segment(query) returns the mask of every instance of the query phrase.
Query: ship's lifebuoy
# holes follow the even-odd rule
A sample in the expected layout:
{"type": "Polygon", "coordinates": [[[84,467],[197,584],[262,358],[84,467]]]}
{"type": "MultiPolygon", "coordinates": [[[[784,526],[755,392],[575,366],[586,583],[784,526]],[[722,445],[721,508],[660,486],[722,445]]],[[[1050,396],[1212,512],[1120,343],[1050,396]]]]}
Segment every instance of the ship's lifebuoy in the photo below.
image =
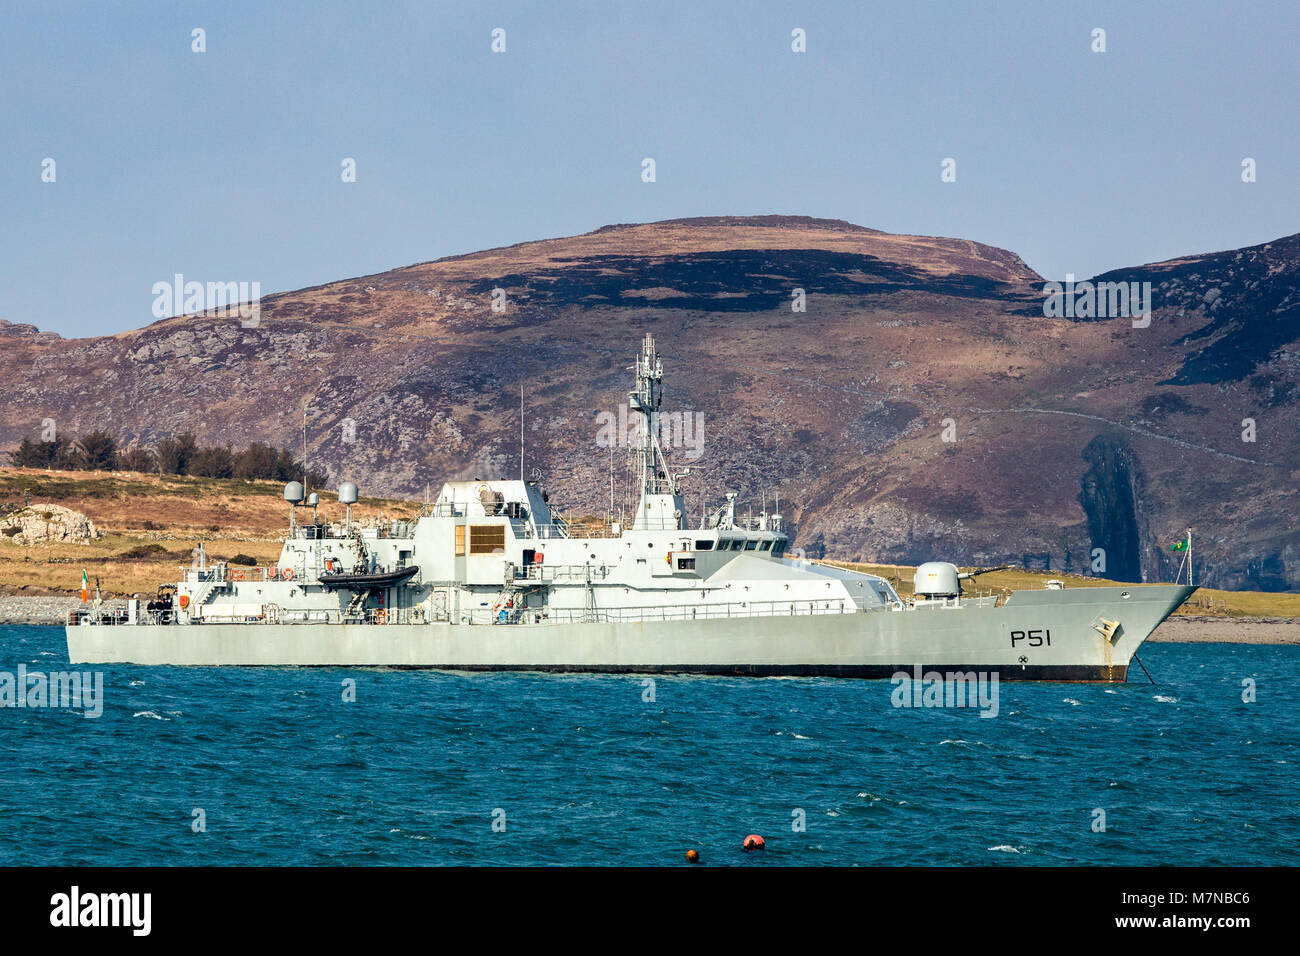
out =
{"type": "Polygon", "coordinates": [[[244,576],[243,571],[238,569],[233,571],[232,576],[233,581],[242,581],[244,576]]]}
{"type": "Polygon", "coordinates": [[[387,615],[385,609],[381,608],[375,611],[375,624],[386,624],[387,615]]]}
{"type": "Polygon", "coordinates": [[[178,600],[179,606],[183,609],[187,608],[190,600],[188,595],[183,594],[180,595],[178,600]]]}
{"type": "Polygon", "coordinates": [[[283,580],[293,580],[294,576],[294,572],[292,568],[286,568],[283,572],[283,580]]]}

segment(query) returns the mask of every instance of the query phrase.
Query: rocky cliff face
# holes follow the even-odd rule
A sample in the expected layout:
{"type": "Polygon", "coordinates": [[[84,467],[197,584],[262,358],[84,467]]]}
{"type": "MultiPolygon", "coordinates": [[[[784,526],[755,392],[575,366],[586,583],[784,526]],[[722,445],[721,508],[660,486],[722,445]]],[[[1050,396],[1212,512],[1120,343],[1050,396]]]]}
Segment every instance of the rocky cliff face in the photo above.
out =
{"type": "Polygon", "coordinates": [[[1297,404],[1300,375],[1300,236],[1246,249],[1121,270],[1098,281],[1150,282],[1154,311],[1146,328],[1121,318],[1046,318],[1042,279],[1011,253],[964,240],[891,235],[841,222],[787,217],[722,217],[606,227],[588,235],[490,250],[264,298],[259,326],[249,329],[236,317],[186,315],[112,337],[68,341],[21,325],[0,329],[0,438],[11,446],[51,417],[65,435],[101,427],[145,443],[191,428],[206,442],[299,444],[305,410],[312,461],[374,493],[417,495],[447,479],[518,475],[520,385],[525,386],[525,465],[542,470],[552,494],[580,512],[602,513],[628,500],[626,448],[609,448],[601,429],[626,401],[631,361],[643,332],[655,332],[667,369],[670,458],[694,471],[686,484],[692,514],[718,506],[726,489],[758,507],[777,498],[805,550],[852,559],[911,562],[942,556],[965,562],[1014,560],[1082,570],[1103,547],[1111,576],[1170,577],[1174,567],[1166,545],[1192,526],[1201,580],[1224,587],[1300,589],[1297,404]]]}
{"type": "Polygon", "coordinates": [[[32,545],[82,543],[102,537],[101,533],[84,514],[55,504],[44,504],[14,511],[0,519],[0,534],[19,545],[32,545]]]}

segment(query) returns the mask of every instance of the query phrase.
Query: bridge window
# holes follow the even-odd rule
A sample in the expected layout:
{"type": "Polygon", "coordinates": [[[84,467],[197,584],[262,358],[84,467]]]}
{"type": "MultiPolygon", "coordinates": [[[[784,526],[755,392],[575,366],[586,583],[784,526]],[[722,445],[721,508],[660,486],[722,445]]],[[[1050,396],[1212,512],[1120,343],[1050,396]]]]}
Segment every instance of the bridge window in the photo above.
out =
{"type": "Polygon", "coordinates": [[[463,524],[455,526],[455,556],[463,556],[466,552],[466,528],[463,524]]]}
{"type": "Polygon", "coordinates": [[[763,540],[760,544],[760,550],[765,551],[769,551],[773,542],[769,540],[763,540]]]}
{"type": "Polygon", "coordinates": [[[751,539],[746,542],[745,546],[745,550],[750,551],[755,550],[757,546],[757,540],[751,539]]]}
{"type": "Polygon", "coordinates": [[[505,552],[505,525],[477,525],[470,527],[469,542],[469,555],[491,554],[497,551],[505,552]]]}
{"type": "Polygon", "coordinates": [[[695,570],[695,558],[677,558],[677,566],[678,570],[695,570]]]}
{"type": "Polygon", "coordinates": [[[710,539],[701,539],[695,541],[695,550],[700,551],[707,551],[712,550],[714,542],[710,539]]]}
{"type": "Polygon", "coordinates": [[[744,542],[740,539],[735,539],[731,541],[731,551],[738,551],[742,549],[744,542]]]}

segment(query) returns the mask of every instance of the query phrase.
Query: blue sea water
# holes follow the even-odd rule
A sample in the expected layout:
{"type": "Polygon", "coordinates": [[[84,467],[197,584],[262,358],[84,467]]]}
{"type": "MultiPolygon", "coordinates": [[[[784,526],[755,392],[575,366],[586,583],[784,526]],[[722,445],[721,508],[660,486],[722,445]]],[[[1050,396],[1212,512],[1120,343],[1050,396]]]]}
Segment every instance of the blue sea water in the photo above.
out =
{"type": "MultiPolygon", "coordinates": [[[[1300,647],[1155,644],[1142,650],[1154,686],[1138,671],[1127,685],[1002,683],[997,718],[981,718],[977,710],[895,708],[890,681],[656,677],[651,695],[640,676],[574,676],[337,669],[103,667],[105,711],[95,720],[71,709],[0,708],[0,865],[176,865],[563,864],[679,865],[692,847],[711,865],[880,865],[1059,864],[1212,865],[1295,864],[1300,843],[1300,647]],[[749,832],[765,836],[765,853],[739,851],[749,832]],[[1257,701],[1242,702],[1244,678],[1256,681],[1257,701]],[[1105,832],[1093,832],[1094,809],[1105,810],[1105,832]],[[347,679],[356,680],[355,702],[343,701],[347,679]],[[206,829],[194,832],[198,808],[206,829]],[[794,831],[801,810],[807,831],[794,831]]],[[[0,627],[0,671],[68,669],[63,632],[59,628],[0,627]]]]}

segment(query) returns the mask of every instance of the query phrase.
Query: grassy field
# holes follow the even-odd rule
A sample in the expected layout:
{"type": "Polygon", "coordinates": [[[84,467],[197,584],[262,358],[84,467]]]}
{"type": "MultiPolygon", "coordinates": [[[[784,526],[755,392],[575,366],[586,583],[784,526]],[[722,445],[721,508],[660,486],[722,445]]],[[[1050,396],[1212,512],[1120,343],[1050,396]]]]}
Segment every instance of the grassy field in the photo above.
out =
{"type": "MultiPolygon", "coordinates": [[[[0,504],[16,507],[53,503],[81,512],[93,521],[104,537],[87,543],[25,546],[0,538],[0,594],[71,594],[79,592],[83,567],[93,587],[97,579],[105,596],[152,593],[160,583],[175,580],[180,565],[190,565],[193,550],[202,540],[210,558],[221,560],[242,556],[264,565],[278,557],[289,517],[281,483],[113,472],[103,473],[0,468],[0,504]]],[[[419,507],[414,502],[364,497],[353,509],[354,518],[408,515],[419,507]]],[[[320,491],[322,517],[341,518],[343,510],[333,492],[320,491]]]]}

